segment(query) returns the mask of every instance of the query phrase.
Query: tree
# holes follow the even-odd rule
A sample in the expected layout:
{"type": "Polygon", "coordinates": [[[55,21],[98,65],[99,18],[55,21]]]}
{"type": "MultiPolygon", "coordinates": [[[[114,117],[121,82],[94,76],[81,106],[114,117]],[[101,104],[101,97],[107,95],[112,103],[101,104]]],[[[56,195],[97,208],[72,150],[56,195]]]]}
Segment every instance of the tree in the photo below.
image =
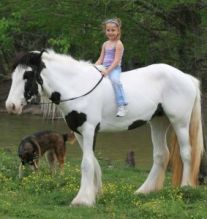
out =
{"type": "Polygon", "coordinates": [[[0,24],[0,72],[6,74],[15,52],[22,50],[40,50],[43,48],[54,48],[57,52],[68,53],[78,59],[91,60],[93,63],[99,55],[101,45],[105,39],[102,29],[101,24],[104,19],[114,17],[121,17],[123,25],[122,32],[122,37],[125,47],[123,66],[124,70],[136,68],[153,63],[162,62],[170,64],[205,80],[204,74],[207,64],[206,57],[207,45],[206,41],[207,37],[207,33],[206,29],[207,23],[207,4],[201,0],[147,0],[88,0],[84,1],[80,0],[29,0],[22,1],[14,0],[2,0],[0,3],[0,13],[1,17],[0,24]]]}

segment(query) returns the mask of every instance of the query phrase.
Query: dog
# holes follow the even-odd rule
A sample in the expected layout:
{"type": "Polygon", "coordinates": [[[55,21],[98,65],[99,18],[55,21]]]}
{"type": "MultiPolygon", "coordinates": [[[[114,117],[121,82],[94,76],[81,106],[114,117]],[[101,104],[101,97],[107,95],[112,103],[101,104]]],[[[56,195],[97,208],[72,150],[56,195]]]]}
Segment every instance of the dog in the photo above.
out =
{"type": "Polygon", "coordinates": [[[57,132],[53,131],[41,131],[39,132],[33,133],[33,134],[22,139],[19,145],[18,151],[18,155],[21,161],[19,168],[19,178],[23,178],[23,166],[28,165],[36,172],[39,168],[39,159],[45,154],[50,167],[52,174],[53,172],[54,174],[56,161],[58,161],[61,171],[63,168],[66,155],[66,146],[65,144],[67,140],[70,144],[74,144],[75,138],[73,131],[68,134],[61,134],[57,132]]]}

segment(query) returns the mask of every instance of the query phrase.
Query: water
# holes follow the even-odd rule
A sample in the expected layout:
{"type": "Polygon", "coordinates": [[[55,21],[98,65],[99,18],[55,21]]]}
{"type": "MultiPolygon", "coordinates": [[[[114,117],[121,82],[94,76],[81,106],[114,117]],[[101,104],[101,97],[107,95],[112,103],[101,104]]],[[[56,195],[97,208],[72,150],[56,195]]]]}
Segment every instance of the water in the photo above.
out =
{"type": "MultiPolygon", "coordinates": [[[[98,157],[110,161],[120,161],[124,163],[126,158],[127,153],[132,149],[135,153],[136,168],[149,169],[152,162],[152,149],[150,135],[150,131],[148,126],[144,126],[140,128],[130,131],[125,132],[109,133],[99,133],[97,137],[96,150],[95,150],[98,157]]],[[[42,130],[54,130],[63,133],[67,133],[68,129],[66,123],[62,120],[55,120],[54,122],[47,120],[43,120],[41,116],[27,115],[26,114],[17,116],[18,115],[10,115],[6,113],[0,113],[0,146],[16,153],[19,143],[22,138],[33,133],[34,132],[42,130]]],[[[68,152],[68,156],[76,157],[80,159],[81,157],[81,152],[79,147],[77,143],[73,145],[67,144],[68,152]]]]}

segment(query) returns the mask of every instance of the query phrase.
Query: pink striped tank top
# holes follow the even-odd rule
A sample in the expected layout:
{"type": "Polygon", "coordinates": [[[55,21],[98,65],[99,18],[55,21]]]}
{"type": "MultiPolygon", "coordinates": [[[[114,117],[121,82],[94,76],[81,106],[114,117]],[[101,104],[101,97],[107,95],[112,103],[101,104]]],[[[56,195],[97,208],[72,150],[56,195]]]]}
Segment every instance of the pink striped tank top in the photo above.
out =
{"type": "MultiPolygon", "coordinates": [[[[115,47],[113,48],[105,48],[105,53],[103,62],[103,66],[107,68],[108,67],[111,65],[114,60],[115,56],[115,47]]],[[[121,62],[120,60],[119,66],[121,66],[121,62]]],[[[123,51],[122,54],[123,56],[123,51]]]]}

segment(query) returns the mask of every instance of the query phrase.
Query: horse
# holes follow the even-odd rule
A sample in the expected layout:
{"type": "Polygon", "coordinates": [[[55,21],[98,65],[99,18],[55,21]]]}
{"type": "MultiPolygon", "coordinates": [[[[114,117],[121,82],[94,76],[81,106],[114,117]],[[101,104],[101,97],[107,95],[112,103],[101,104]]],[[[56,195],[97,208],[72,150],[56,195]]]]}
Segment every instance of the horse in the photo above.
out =
{"type": "Polygon", "coordinates": [[[74,59],[71,55],[59,54],[51,50],[44,50],[42,51],[30,51],[18,58],[13,67],[12,80],[11,87],[6,102],[6,108],[9,113],[21,114],[24,106],[36,95],[45,96],[59,107],[68,126],[74,133],[83,153],[81,165],[81,177],[80,188],[77,194],[72,201],[71,205],[79,205],[92,206],[95,204],[97,195],[101,194],[102,182],[102,174],[100,166],[93,150],[96,136],[98,132],[111,132],[123,130],[131,130],[137,128],[146,123],[150,124],[153,149],[153,164],[148,176],[144,182],[135,192],[135,194],[145,193],[145,194],[162,189],[170,154],[167,143],[166,136],[170,129],[176,134],[172,146],[172,157],[171,161],[175,163],[173,170],[173,184],[181,186],[190,186],[195,187],[198,183],[198,175],[200,162],[203,149],[203,137],[201,119],[201,100],[200,95],[199,80],[194,77],[166,64],[154,64],[144,67],[124,72],[121,75],[121,81],[123,85],[128,103],[127,110],[127,115],[123,117],[116,117],[116,106],[114,93],[112,85],[108,77],[102,77],[99,71],[90,62],[74,59]]]}

